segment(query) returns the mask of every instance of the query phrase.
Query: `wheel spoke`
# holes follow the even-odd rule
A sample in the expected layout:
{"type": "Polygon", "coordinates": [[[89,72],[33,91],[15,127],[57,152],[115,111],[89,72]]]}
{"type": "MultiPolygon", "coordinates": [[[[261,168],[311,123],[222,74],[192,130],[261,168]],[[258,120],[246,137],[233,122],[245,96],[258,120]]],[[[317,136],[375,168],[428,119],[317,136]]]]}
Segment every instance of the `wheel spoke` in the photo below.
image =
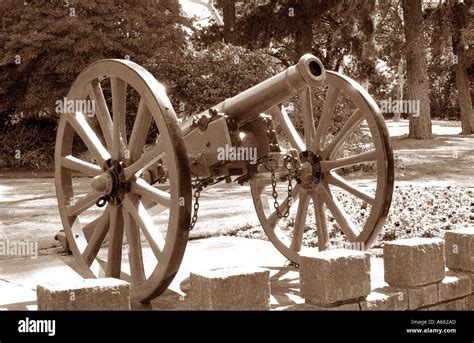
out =
{"type": "MultiPolygon", "coordinates": [[[[90,224],[95,223],[93,232],[88,241],[88,244],[84,251],[82,255],[87,264],[90,266],[96,257],[105,238],[110,226],[110,209],[108,204],[102,215],[96,220],[95,220],[90,224]]],[[[82,230],[85,232],[87,226],[82,230]]]]}
{"type": "Polygon", "coordinates": [[[317,230],[318,240],[318,245],[319,251],[322,251],[328,249],[330,245],[329,240],[329,235],[327,227],[326,215],[325,212],[324,203],[320,196],[316,193],[312,195],[312,197],[315,214],[317,230]]]}
{"type": "Polygon", "coordinates": [[[169,209],[169,208],[159,204],[155,204],[154,202],[150,201],[143,201],[143,204],[144,206],[147,210],[150,216],[153,217],[160,214],[165,211],[169,209]]]}
{"type": "Polygon", "coordinates": [[[135,162],[143,152],[143,148],[146,141],[147,135],[151,122],[151,113],[148,108],[143,98],[142,100],[141,98],[138,108],[134,124],[130,138],[129,147],[129,159],[131,162],[135,162]]]}
{"type": "Polygon", "coordinates": [[[318,195],[322,198],[324,202],[330,211],[349,241],[354,241],[357,236],[353,229],[355,227],[346,213],[343,209],[341,204],[333,197],[331,191],[327,185],[322,185],[317,188],[318,195]]]}
{"type": "Polygon", "coordinates": [[[77,201],[75,197],[69,200],[69,205],[66,206],[66,214],[69,216],[76,216],[80,214],[89,208],[97,202],[102,195],[101,193],[94,191],[83,196],[77,199],[77,201]]]}
{"type": "Polygon", "coordinates": [[[302,115],[303,119],[304,131],[306,146],[309,147],[314,139],[316,133],[314,124],[314,120],[312,104],[311,93],[311,87],[307,87],[300,92],[300,96],[302,104],[302,115]]]}
{"type": "Polygon", "coordinates": [[[306,191],[301,191],[300,199],[296,215],[295,224],[293,232],[292,241],[289,249],[296,251],[300,251],[305,227],[308,209],[310,197],[306,191]]]}
{"type": "Polygon", "coordinates": [[[156,203],[160,204],[167,207],[170,207],[170,194],[164,191],[162,191],[150,185],[144,180],[139,178],[136,182],[132,182],[131,189],[132,194],[142,195],[141,196],[152,200],[156,203]]]}
{"type": "Polygon", "coordinates": [[[361,199],[367,203],[371,205],[375,205],[375,198],[367,194],[356,186],[350,184],[343,178],[337,174],[329,172],[330,173],[325,174],[324,180],[328,183],[340,188],[352,194],[361,199]]]}
{"type": "Polygon", "coordinates": [[[112,149],[112,134],[113,126],[112,121],[106,101],[100,84],[98,80],[95,80],[86,86],[87,91],[91,100],[95,102],[96,115],[104,136],[108,149],[112,149]]]}
{"type": "Polygon", "coordinates": [[[98,166],[88,162],[82,160],[75,157],[71,155],[61,157],[61,166],[71,170],[77,171],[91,177],[96,176],[102,173],[102,169],[98,166]]]}
{"type": "Polygon", "coordinates": [[[141,157],[135,162],[129,166],[124,169],[124,177],[127,179],[137,174],[141,174],[142,171],[147,168],[154,163],[164,156],[164,151],[159,141],[153,148],[143,153],[141,157]]]}
{"type": "Polygon", "coordinates": [[[138,285],[145,280],[145,275],[143,259],[141,243],[140,234],[139,229],[137,225],[130,214],[126,211],[122,211],[124,223],[126,237],[129,248],[128,254],[131,274],[132,285],[138,285]]]}
{"type": "MultiPolygon", "coordinates": [[[[275,228],[278,222],[281,218],[278,217],[278,212],[280,212],[280,214],[285,213],[289,205],[289,198],[288,195],[280,205],[279,210],[275,210],[268,218],[268,220],[272,229],[276,229],[275,228]]],[[[299,195],[300,191],[299,185],[297,185],[293,188],[292,195],[292,203],[293,203],[299,198],[300,194],[299,195]]]]}
{"type": "Polygon", "coordinates": [[[330,159],[338,150],[350,134],[351,134],[364,118],[362,113],[358,108],[345,123],[341,130],[337,134],[327,146],[321,154],[322,159],[330,159]]]}
{"type": "Polygon", "coordinates": [[[68,121],[85,144],[99,165],[104,165],[106,160],[110,159],[110,155],[104,147],[90,126],[87,122],[83,114],[79,112],[74,113],[70,113],[66,114],[68,121]]]}
{"type": "Polygon", "coordinates": [[[316,132],[315,138],[311,146],[311,150],[320,153],[323,149],[328,131],[334,112],[336,104],[337,98],[341,90],[330,85],[327,91],[325,103],[322,111],[316,132]]]}
{"type": "Polygon", "coordinates": [[[377,159],[377,150],[372,150],[366,152],[347,157],[335,160],[328,160],[320,162],[321,168],[321,172],[325,173],[332,170],[346,167],[359,164],[371,162],[375,162],[377,159]]]}
{"type": "Polygon", "coordinates": [[[298,132],[296,130],[284,107],[282,106],[276,106],[267,111],[271,115],[273,120],[280,124],[285,135],[290,142],[292,146],[300,152],[306,150],[306,147],[298,132]]]}
{"type": "MultiPolygon", "coordinates": [[[[152,217],[161,213],[164,211],[169,209],[169,207],[158,204],[150,199],[144,198],[142,198],[141,201],[143,205],[147,211],[150,216],[152,217]]],[[[168,192],[169,190],[169,185],[155,184],[152,187],[159,190],[163,192],[168,192]]]]}
{"type": "Polygon", "coordinates": [[[112,106],[113,120],[113,132],[112,157],[115,159],[120,159],[126,145],[126,106],[127,84],[122,80],[115,77],[111,77],[112,106]]]}
{"type": "Polygon", "coordinates": [[[106,272],[107,277],[120,278],[122,257],[122,248],[124,232],[124,224],[122,216],[122,208],[111,204],[110,209],[110,234],[106,272]]]}
{"type": "Polygon", "coordinates": [[[124,199],[123,204],[127,210],[133,218],[138,224],[140,228],[143,232],[154,254],[158,261],[160,260],[165,244],[165,241],[161,234],[159,230],[154,224],[146,209],[145,208],[138,198],[134,197],[133,198],[128,195],[126,195],[124,199]]]}
{"type": "MultiPolygon", "coordinates": [[[[88,245],[83,232],[79,217],[76,217],[70,229],[73,236],[75,240],[75,243],[78,249],[81,254],[86,250],[88,245]]],[[[104,271],[100,263],[95,259],[90,266],[90,273],[86,273],[88,277],[92,277],[95,275],[103,275],[104,271]]]]}

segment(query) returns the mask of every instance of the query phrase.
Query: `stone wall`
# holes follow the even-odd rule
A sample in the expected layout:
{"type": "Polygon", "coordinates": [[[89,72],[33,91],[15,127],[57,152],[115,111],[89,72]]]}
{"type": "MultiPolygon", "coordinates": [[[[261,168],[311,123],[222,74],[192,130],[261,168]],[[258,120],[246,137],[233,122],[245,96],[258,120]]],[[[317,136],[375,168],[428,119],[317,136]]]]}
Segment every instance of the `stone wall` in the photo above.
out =
{"type": "Polygon", "coordinates": [[[455,310],[474,310],[474,229],[464,229],[446,232],[445,240],[433,238],[414,238],[394,241],[384,245],[384,278],[388,286],[370,290],[370,260],[367,253],[341,249],[318,252],[311,255],[302,255],[300,269],[301,293],[305,300],[305,304],[292,306],[288,310],[455,310]]]}
{"type": "MultiPolygon", "coordinates": [[[[386,243],[384,247],[384,278],[387,286],[373,289],[371,285],[371,260],[368,253],[355,250],[339,249],[308,253],[301,253],[300,268],[300,293],[305,303],[288,306],[286,310],[348,310],[352,311],[389,310],[474,310],[474,229],[468,229],[446,232],[445,240],[434,238],[416,238],[400,240],[386,243]]],[[[193,271],[190,276],[190,310],[269,310],[271,296],[270,273],[268,269],[242,267],[197,271],[193,271]]],[[[111,279],[84,280],[80,284],[65,282],[60,285],[38,285],[38,310],[130,310],[129,285],[123,281],[111,279]]]]}

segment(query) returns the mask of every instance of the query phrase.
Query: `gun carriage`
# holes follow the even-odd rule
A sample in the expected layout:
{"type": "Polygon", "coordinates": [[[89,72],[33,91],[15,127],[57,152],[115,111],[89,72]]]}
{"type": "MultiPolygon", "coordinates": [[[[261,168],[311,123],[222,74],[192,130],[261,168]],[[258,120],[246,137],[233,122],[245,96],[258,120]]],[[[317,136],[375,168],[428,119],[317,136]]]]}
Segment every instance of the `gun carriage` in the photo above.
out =
{"type": "Polygon", "coordinates": [[[178,270],[184,254],[190,230],[196,222],[199,196],[203,189],[221,181],[249,184],[257,215],[264,231],[276,248],[291,261],[298,263],[308,215],[309,203],[313,204],[317,236],[315,249],[323,250],[329,247],[330,224],[326,214],[327,208],[340,230],[350,242],[361,242],[366,249],[371,245],[382,228],[390,206],[394,177],[393,157],[386,126],[376,103],[360,85],[348,77],[326,69],[316,57],[306,54],[295,65],[198,115],[192,116],[180,123],[162,85],[145,69],[128,60],[102,60],[87,67],[77,78],[67,95],[68,99],[94,101],[95,116],[81,112],[63,113],[58,127],[55,156],[55,176],[59,210],[69,245],[85,277],[107,277],[125,278],[131,282],[133,298],[146,301],[158,296],[168,287],[178,270]],[[374,192],[366,192],[339,175],[336,170],[359,164],[375,165],[374,192]],[[369,209],[359,230],[335,196],[334,188],[339,188],[358,198],[369,209]],[[341,156],[340,151],[345,142],[363,121],[371,141],[369,150],[348,156],[341,156]],[[337,134],[330,134],[329,129],[338,101],[343,96],[354,106],[354,110],[337,134]],[[299,134],[282,104],[295,94],[300,96],[304,135],[299,134]],[[326,97],[318,121],[314,118],[311,90],[315,87],[326,87],[326,97]],[[254,159],[225,159],[218,155],[225,149],[255,152],[254,159]],[[279,223],[289,218],[290,208],[295,212],[293,229],[284,237],[278,234],[279,223]],[[78,138],[88,151],[89,161],[77,153],[75,147],[78,138]],[[131,110],[129,97],[139,99],[137,108],[131,110]],[[77,172],[87,177],[76,178],[77,172]],[[278,200],[282,193],[287,197],[278,200]]]}

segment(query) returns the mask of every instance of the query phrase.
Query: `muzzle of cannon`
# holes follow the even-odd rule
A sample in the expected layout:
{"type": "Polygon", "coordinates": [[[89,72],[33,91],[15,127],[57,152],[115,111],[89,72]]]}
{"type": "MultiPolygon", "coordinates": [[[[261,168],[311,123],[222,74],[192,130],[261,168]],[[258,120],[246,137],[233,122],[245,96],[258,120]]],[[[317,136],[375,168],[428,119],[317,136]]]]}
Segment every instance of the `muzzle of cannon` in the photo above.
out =
{"type": "MultiPolygon", "coordinates": [[[[190,116],[180,124],[162,85],[145,69],[128,60],[104,60],[94,63],[81,72],[67,95],[67,100],[93,102],[94,113],[79,111],[66,112],[61,115],[57,133],[55,157],[55,179],[59,211],[69,246],[84,277],[124,277],[132,283],[132,298],[147,301],[161,294],[172,281],[182,261],[190,231],[196,224],[201,191],[220,182],[249,184],[255,209],[261,225],[269,240],[282,254],[295,263],[299,263],[299,253],[303,248],[324,250],[335,244],[353,244],[366,250],[373,242],[382,228],[390,207],[394,177],[394,162],[387,129],[375,101],[357,82],[339,73],[326,70],[320,61],[312,55],[304,55],[296,65],[214,106],[205,112],[190,116]],[[303,128],[297,131],[283,104],[290,99],[299,99],[301,112],[292,114],[301,118],[303,128]],[[347,114],[342,124],[333,125],[341,111],[347,114]],[[313,106],[313,102],[322,96],[326,99],[321,106],[313,106]],[[314,112],[315,107],[321,110],[316,120],[314,112]],[[353,173],[364,182],[354,182],[353,173]],[[131,100],[131,96],[139,99],[138,106],[131,100]],[[315,98],[316,92],[325,93],[315,98]]],[[[227,187],[218,190],[223,194],[222,212],[235,205],[225,202],[227,187]]]]}
{"type": "Polygon", "coordinates": [[[225,100],[212,108],[216,112],[224,113],[238,122],[245,122],[273,107],[283,102],[307,87],[316,87],[322,85],[325,79],[325,70],[322,64],[317,58],[309,54],[302,56],[297,64],[266,80],[254,86],[231,98],[225,100]]]}

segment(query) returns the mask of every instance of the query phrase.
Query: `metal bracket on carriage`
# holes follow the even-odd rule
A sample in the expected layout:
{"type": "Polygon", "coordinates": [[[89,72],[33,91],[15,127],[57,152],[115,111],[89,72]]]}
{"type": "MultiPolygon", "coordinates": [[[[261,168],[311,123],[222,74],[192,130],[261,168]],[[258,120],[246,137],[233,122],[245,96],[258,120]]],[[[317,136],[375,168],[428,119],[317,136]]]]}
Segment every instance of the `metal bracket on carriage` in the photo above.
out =
{"type": "Polygon", "coordinates": [[[216,110],[212,108],[208,110],[208,113],[203,113],[196,115],[192,115],[181,123],[181,131],[183,136],[187,134],[193,130],[193,129],[198,128],[202,131],[206,131],[208,127],[211,122],[221,118],[225,117],[225,113],[221,113],[216,110]]]}
{"type": "Polygon", "coordinates": [[[158,161],[143,171],[141,177],[148,183],[152,185],[156,183],[160,183],[161,184],[165,183],[168,177],[167,172],[164,167],[162,159],[159,159],[158,161]]]}
{"type": "Polygon", "coordinates": [[[271,172],[274,172],[277,177],[281,182],[287,180],[288,174],[288,170],[290,170],[294,173],[298,173],[301,168],[300,158],[296,149],[290,149],[290,150],[283,152],[270,153],[266,156],[258,161],[257,172],[259,174],[271,172]]]}

